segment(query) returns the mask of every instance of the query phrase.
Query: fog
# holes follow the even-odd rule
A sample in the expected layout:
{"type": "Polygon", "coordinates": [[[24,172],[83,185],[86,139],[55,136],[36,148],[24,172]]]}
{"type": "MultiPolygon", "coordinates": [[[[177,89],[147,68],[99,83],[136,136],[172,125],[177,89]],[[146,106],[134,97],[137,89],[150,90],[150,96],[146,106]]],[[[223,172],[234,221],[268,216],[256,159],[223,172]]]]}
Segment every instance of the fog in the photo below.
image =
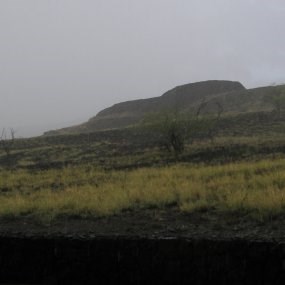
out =
{"type": "Polygon", "coordinates": [[[0,0],[0,128],[14,128],[16,137],[25,137],[39,135],[45,131],[77,124],[85,121],[102,109],[122,101],[159,96],[169,89],[181,84],[212,79],[240,80],[247,88],[281,83],[285,82],[285,39],[284,35],[285,19],[285,1],[279,0],[96,0],[0,0]]]}

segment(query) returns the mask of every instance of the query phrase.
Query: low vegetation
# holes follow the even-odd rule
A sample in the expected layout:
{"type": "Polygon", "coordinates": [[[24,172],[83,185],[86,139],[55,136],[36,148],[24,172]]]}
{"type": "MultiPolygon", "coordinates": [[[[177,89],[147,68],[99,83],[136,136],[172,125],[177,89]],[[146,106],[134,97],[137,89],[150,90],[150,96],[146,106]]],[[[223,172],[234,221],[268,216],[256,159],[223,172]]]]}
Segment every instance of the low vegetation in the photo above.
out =
{"type": "Polygon", "coordinates": [[[50,222],[59,217],[78,217],[91,218],[117,214],[126,210],[151,208],[162,209],[169,207],[175,207],[179,210],[188,213],[199,211],[218,211],[228,214],[246,215],[261,220],[272,218],[285,213],[285,159],[277,159],[275,160],[264,160],[256,162],[240,162],[214,166],[186,164],[181,163],[170,166],[143,168],[128,171],[116,170],[108,171],[89,165],[68,167],[58,170],[31,171],[27,170],[1,170],[0,175],[0,217],[5,218],[16,218],[24,216],[32,217],[44,222],[50,222]]]}
{"type": "Polygon", "coordinates": [[[157,211],[170,209],[178,213],[212,213],[228,217],[239,217],[260,220],[265,220],[282,217],[285,213],[285,116],[276,116],[274,112],[253,112],[228,116],[221,116],[219,111],[210,121],[208,115],[188,118],[173,115],[151,118],[155,128],[141,128],[137,127],[73,135],[50,136],[27,139],[9,139],[2,136],[2,141],[7,143],[11,142],[8,154],[4,147],[0,148],[0,219],[26,218],[48,223],[57,219],[82,218],[96,219],[102,217],[119,214],[127,210],[133,213],[147,209],[157,211]],[[175,151],[173,143],[168,150],[160,144],[163,137],[168,145],[173,137],[175,142],[181,142],[182,150],[175,151]],[[185,130],[189,130],[188,136],[184,137],[185,130]],[[196,122],[200,128],[195,128],[196,122]]]}

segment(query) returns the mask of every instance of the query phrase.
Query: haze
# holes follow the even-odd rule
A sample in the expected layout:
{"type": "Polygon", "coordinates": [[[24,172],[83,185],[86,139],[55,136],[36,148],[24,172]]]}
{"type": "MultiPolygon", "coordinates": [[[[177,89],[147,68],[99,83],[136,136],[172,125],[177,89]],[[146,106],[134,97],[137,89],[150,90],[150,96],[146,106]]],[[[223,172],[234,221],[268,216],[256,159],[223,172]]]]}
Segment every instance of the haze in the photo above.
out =
{"type": "Polygon", "coordinates": [[[169,89],[181,84],[211,79],[224,79],[240,81],[248,88],[285,82],[285,39],[284,35],[285,19],[285,1],[279,0],[97,0],[0,0],[0,128],[15,128],[17,137],[23,137],[39,135],[48,130],[64,127],[83,122],[104,108],[122,101],[159,96],[169,89]]]}

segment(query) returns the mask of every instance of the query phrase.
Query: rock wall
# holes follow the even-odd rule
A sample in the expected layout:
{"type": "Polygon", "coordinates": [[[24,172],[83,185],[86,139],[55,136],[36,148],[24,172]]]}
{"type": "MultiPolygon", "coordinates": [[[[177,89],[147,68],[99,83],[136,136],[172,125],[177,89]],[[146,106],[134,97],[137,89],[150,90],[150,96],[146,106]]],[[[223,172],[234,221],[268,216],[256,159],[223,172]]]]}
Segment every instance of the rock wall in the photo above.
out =
{"type": "Polygon", "coordinates": [[[177,239],[168,238],[158,239],[117,237],[80,239],[81,238],[21,238],[1,237],[0,242],[0,284],[130,284],[208,284],[233,285],[285,284],[285,245],[272,242],[228,241],[177,239]]]}

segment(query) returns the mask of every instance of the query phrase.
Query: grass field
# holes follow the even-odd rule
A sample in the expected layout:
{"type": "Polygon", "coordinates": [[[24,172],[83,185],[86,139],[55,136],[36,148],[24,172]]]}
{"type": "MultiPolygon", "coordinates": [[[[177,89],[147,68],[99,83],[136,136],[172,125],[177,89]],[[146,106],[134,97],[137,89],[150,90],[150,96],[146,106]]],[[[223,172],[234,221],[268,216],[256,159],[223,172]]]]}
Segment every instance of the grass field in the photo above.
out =
{"type": "Polygon", "coordinates": [[[23,169],[13,170],[0,170],[0,217],[5,218],[16,218],[24,216],[30,216],[42,222],[50,222],[59,217],[98,217],[117,214],[125,210],[152,208],[162,209],[166,207],[176,207],[182,212],[209,211],[219,211],[225,214],[231,214],[246,215],[252,218],[261,220],[274,218],[285,213],[285,159],[268,159],[255,162],[239,162],[220,165],[187,164],[179,163],[169,166],[143,168],[131,170],[104,170],[96,166],[88,165],[73,166],[57,169],[31,171],[23,169]]]}
{"type": "Polygon", "coordinates": [[[240,121],[224,120],[213,141],[206,138],[196,138],[186,146],[185,151],[177,156],[162,149],[158,144],[158,136],[133,129],[116,130],[86,134],[17,139],[13,143],[9,155],[0,147],[0,218],[11,219],[26,217],[43,222],[50,222],[59,218],[94,218],[118,214],[126,210],[163,209],[170,207],[184,213],[202,212],[210,214],[214,211],[223,215],[245,217],[262,221],[285,215],[285,135],[284,131],[285,121],[267,121],[263,124],[251,123],[257,114],[251,114],[240,118],[248,123],[239,125],[240,121]]]}

